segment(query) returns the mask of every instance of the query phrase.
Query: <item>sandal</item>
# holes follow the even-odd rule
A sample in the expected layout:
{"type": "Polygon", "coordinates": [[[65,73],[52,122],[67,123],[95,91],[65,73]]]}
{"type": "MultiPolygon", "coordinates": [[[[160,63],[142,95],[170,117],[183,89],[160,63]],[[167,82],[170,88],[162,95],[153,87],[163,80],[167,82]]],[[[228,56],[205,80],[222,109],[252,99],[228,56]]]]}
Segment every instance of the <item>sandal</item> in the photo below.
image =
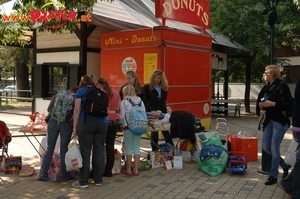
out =
{"type": "Polygon", "coordinates": [[[122,170],[122,172],[120,173],[127,175],[128,176],[132,176],[132,173],[127,171],[128,170],[122,170]]]}
{"type": "Polygon", "coordinates": [[[139,172],[134,173],[136,172],[132,172],[132,175],[135,176],[139,176],[139,172]]]}

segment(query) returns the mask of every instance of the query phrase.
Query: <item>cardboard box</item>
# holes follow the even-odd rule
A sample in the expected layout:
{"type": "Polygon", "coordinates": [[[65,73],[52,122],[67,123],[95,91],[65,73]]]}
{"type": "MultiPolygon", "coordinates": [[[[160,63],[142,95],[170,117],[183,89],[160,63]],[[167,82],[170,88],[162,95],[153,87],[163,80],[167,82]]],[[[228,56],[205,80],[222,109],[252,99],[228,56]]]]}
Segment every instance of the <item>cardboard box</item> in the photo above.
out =
{"type": "Polygon", "coordinates": [[[18,175],[22,167],[22,157],[20,156],[9,156],[11,157],[6,157],[4,158],[5,164],[4,162],[5,168],[5,174],[15,174],[17,173],[18,175]]]}

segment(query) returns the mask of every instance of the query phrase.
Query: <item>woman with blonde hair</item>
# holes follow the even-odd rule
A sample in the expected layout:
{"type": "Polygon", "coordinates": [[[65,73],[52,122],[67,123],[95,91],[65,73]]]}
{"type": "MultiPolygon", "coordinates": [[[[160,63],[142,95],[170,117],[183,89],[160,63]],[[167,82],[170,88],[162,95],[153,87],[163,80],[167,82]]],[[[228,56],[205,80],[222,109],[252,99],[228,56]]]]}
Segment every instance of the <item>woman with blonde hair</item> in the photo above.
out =
{"type": "Polygon", "coordinates": [[[293,102],[293,98],[290,91],[288,85],[280,80],[280,71],[278,65],[269,65],[265,67],[265,79],[267,82],[267,86],[263,92],[263,98],[260,99],[259,105],[260,109],[265,111],[265,118],[263,124],[262,149],[272,157],[271,168],[269,172],[269,177],[265,183],[265,185],[272,185],[277,183],[278,173],[278,169],[279,165],[283,168],[283,179],[287,176],[289,171],[290,165],[287,165],[283,159],[280,154],[280,145],[287,130],[290,125],[290,120],[287,114],[288,110],[292,110],[293,102]]]}
{"type": "MultiPolygon", "coordinates": [[[[149,83],[144,86],[142,92],[143,100],[145,104],[147,112],[156,111],[160,110],[163,113],[167,113],[167,107],[166,103],[168,91],[168,82],[164,73],[160,70],[156,70],[151,75],[149,83]]],[[[158,149],[158,133],[157,131],[155,132],[151,132],[151,143],[152,151],[157,151],[158,149]]],[[[173,146],[174,146],[174,144],[170,134],[169,131],[162,131],[163,137],[164,135],[165,142],[173,146]]]]}
{"type": "Polygon", "coordinates": [[[130,176],[135,175],[133,176],[137,176],[139,175],[138,170],[140,158],[140,145],[141,135],[137,135],[132,133],[128,127],[127,119],[129,116],[132,106],[131,101],[135,104],[137,104],[141,103],[142,108],[145,109],[144,103],[143,102],[140,97],[136,96],[135,90],[133,86],[128,84],[129,85],[124,86],[122,90],[122,91],[124,98],[121,102],[120,105],[120,117],[123,121],[123,135],[125,143],[126,163],[126,169],[121,172],[124,174],[130,176]],[[133,156],[134,154],[134,162],[133,171],[131,171],[132,154],[133,156]]]}

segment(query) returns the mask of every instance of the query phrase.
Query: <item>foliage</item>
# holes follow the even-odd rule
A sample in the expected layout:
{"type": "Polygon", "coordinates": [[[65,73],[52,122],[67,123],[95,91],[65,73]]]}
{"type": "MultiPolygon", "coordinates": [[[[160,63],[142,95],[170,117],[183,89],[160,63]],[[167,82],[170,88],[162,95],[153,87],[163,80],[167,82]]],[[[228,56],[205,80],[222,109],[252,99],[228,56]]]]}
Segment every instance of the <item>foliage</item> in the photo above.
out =
{"type": "MultiPolygon", "coordinates": [[[[269,64],[270,31],[270,27],[268,24],[268,17],[269,9],[264,3],[268,1],[248,0],[211,0],[211,13],[212,31],[224,34],[244,46],[251,51],[251,80],[254,82],[260,82],[265,65],[269,64]]],[[[300,27],[300,23],[298,19],[300,18],[300,12],[292,1],[279,1],[277,8],[279,18],[278,22],[275,26],[275,40],[274,44],[275,50],[275,54],[281,52],[282,46],[291,46],[295,50],[299,50],[299,39],[297,39],[297,31],[300,27]]],[[[241,58],[236,59],[230,59],[228,64],[229,66],[230,81],[239,82],[245,82],[245,65],[248,60],[241,58]]]]}
{"type": "MultiPolygon", "coordinates": [[[[24,38],[25,31],[30,30],[37,27],[39,31],[50,31],[54,33],[58,32],[59,33],[64,30],[70,30],[71,32],[75,30],[76,26],[76,22],[67,21],[61,29],[48,29],[43,26],[38,26],[41,24],[35,24],[30,20],[21,20],[9,22],[5,22],[2,20],[0,20],[0,43],[6,45],[18,45],[23,46],[27,45],[29,41],[24,38]]],[[[45,4],[49,2],[48,0],[39,0],[35,1],[29,0],[20,0],[15,2],[14,8],[15,12],[12,14],[19,16],[29,16],[30,11],[35,10],[40,10],[45,4]]],[[[84,11],[87,12],[91,12],[93,6],[98,0],[87,0],[83,1],[77,0],[61,0],[58,2],[64,5],[64,9],[77,11],[79,13],[84,11]]],[[[43,10],[47,11],[55,9],[55,5],[51,4],[44,7],[43,10]]],[[[53,20],[49,22],[50,26],[59,22],[53,20]]],[[[113,2],[113,0],[104,0],[108,2],[113,2]]],[[[4,0],[0,0],[0,3],[6,2],[4,0]]]]}
{"type": "Polygon", "coordinates": [[[0,111],[1,110],[14,109],[16,107],[9,105],[1,105],[0,107],[0,111]]]}

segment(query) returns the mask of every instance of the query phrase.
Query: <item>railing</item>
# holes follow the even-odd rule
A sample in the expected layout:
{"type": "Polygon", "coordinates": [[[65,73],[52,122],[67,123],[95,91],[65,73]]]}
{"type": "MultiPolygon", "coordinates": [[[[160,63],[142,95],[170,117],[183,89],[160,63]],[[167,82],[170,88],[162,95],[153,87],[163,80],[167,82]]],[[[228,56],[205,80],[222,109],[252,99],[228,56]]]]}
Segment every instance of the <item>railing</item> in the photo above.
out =
{"type": "Polygon", "coordinates": [[[6,106],[9,102],[9,98],[12,102],[13,99],[17,100],[28,101],[32,102],[33,98],[31,97],[29,97],[31,92],[30,90],[16,90],[12,91],[0,91],[0,107],[2,104],[3,99],[5,100],[6,106]],[[27,97],[19,97],[17,96],[17,92],[25,92],[27,93],[27,97]],[[4,97],[3,95],[4,93],[4,97]]]}

